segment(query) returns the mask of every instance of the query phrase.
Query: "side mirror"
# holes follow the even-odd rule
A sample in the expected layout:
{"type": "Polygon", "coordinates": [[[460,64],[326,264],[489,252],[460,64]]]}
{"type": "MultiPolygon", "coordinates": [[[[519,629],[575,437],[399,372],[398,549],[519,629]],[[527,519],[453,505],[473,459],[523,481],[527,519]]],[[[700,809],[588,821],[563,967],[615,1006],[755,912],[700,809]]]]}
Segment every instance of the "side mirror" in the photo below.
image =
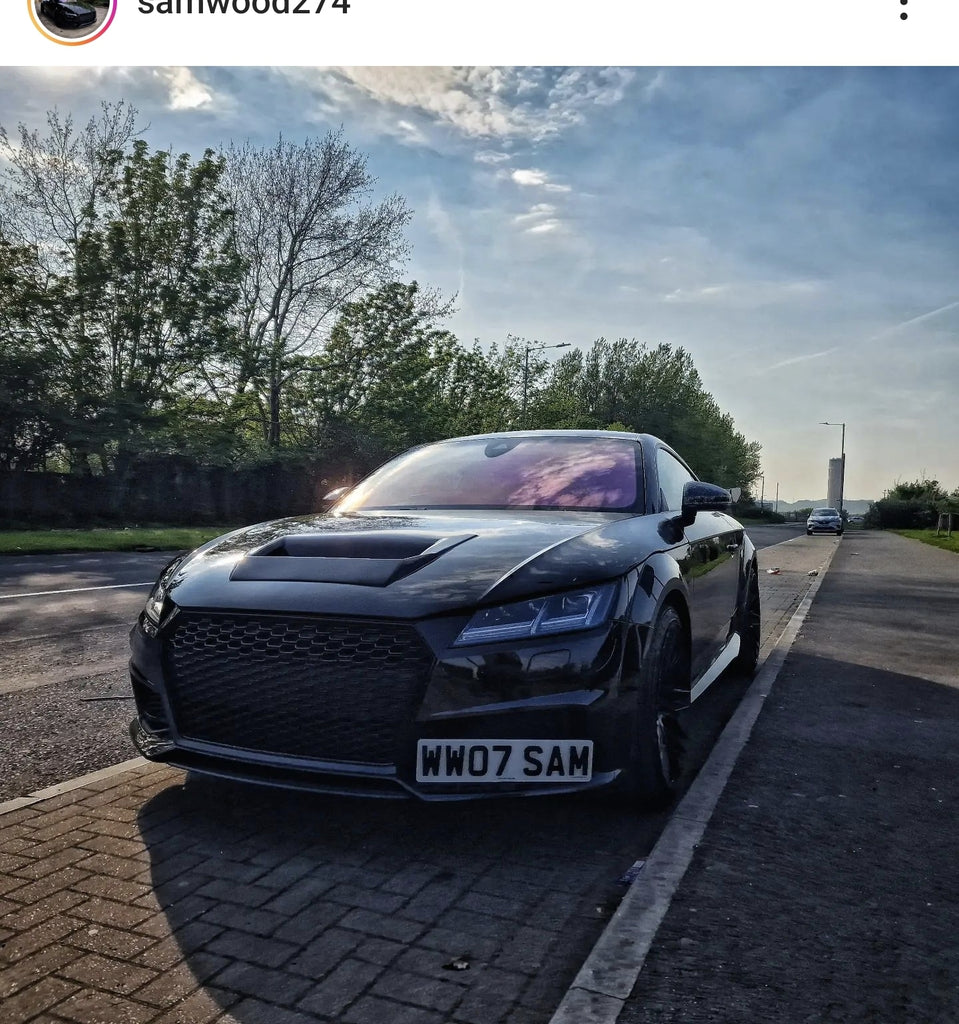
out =
{"type": "Polygon", "coordinates": [[[680,522],[683,527],[691,525],[695,520],[697,513],[710,511],[725,512],[730,509],[732,502],[731,494],[725,489],[715,485],[698,481],[689,481],[684,485],[680,522]]]}

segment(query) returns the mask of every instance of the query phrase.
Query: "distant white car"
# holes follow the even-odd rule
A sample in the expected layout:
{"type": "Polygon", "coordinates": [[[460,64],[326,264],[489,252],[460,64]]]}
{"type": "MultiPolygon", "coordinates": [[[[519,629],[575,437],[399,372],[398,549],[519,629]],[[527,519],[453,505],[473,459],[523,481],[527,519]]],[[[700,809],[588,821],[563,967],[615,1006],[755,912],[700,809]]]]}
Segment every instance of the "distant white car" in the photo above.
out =
{"type": "Polygon", "coordinates": [[[807,519],[806,530],[807,536],[816,533],[833,533],[840,537],[843,532],[843,521],[839,512],[834,508],[819,508],[813,510],[807,519]]]}

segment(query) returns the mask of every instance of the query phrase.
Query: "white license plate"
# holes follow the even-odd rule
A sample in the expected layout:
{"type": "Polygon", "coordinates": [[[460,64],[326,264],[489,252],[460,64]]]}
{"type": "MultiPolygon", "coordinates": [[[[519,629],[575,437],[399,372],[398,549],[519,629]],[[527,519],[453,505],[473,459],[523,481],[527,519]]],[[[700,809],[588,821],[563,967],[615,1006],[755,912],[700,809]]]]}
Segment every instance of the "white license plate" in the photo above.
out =
{"type": "Polygon", "coordinates": [[[422,783],[489,783],[502,782],[557,783],[586,782],[591,779],[593,764],[593,742],[588,740],[498,739],[432,739],[418,741],[416,781],[422,783]]]}

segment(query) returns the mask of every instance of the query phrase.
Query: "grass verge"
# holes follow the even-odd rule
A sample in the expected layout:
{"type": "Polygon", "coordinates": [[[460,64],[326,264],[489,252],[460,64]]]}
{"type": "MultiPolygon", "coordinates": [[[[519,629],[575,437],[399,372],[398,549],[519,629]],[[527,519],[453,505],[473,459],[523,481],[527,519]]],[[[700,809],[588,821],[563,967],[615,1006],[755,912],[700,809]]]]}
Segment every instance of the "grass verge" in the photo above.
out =
{"type": "Polygon", "coordinates": [[[892,531],[902,536],[920,541],[952,552],[959,553],[959,532],[954,530],[952,536],[948,537],[944,534],[937,537],[935,530],[925,530],[909,529],[892,531]]]}
{"type": "Polygon", "coordinates": [[[137,527],[125,529],[51,530],[18,530],[0,531],[0,554],[74,553],[92,551],[115,551],[174,550],[191,549],[234,528],[227,526],[205,527],[137,527]]]}

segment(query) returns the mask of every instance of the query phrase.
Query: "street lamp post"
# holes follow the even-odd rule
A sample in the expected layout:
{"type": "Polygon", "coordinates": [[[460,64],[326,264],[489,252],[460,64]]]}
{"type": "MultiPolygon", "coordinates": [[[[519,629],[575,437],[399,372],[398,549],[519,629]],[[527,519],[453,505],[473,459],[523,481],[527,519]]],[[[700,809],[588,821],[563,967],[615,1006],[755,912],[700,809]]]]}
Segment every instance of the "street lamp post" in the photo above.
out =
{"type": "Polygon", "coordinates": [[[571,343],[562,343],[551,345],[534,344],[525,344],[524,353],[523,388],[522,394],[521,423],[522,429],[526,429],[528,390],[529,362],[529,355],[531,351],[539,351],[569,347],[571,343]]]}
{"type": "Polygon", "coordinates": [[[839,497],[839,509],[840,517],[843,513],[844,487],[845,465],[844,439],[845,433],[845,422],[838,423],[826,421],[820,421],[820,425],[840,426],[842,428],[841,439],[841,459],[840,474],[839,497]]]}

